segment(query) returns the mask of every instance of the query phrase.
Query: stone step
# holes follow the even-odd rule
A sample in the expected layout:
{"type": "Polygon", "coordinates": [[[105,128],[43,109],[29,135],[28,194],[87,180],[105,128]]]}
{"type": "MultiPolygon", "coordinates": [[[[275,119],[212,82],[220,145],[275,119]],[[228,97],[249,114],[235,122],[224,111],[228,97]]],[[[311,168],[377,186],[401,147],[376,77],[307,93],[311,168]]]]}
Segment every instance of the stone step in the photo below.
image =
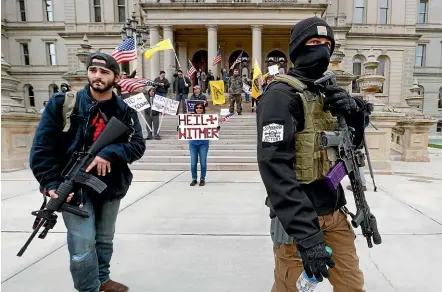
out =
{"type": "MultiPolygon", "coordinates": [[[[157,163],[139,162],[135,162],[129,166],[133,170],[152,170],[163,171],[161,170],[170,171],[183,171],[190,170],[190,162],[184,163],[157,163]]],[[[240,163],[242,164],[234,163],[208,163],[207,170],[212,171],[257,171],[258,167],[257,163],[240,163]]],[[[198,163],[198,170],[200,170],[200,166],[198,163]]]]}
{"type": "MultiPolygon", "coordinates": [[[[165,143],[164,140],[156,141],[152,141],[148,140],[146,151],[145,154],[149,150],[159,150],[163,151],[172,150],[189,150],[189,146],[187,142],[176,144],[169,143],[165,143]]],[[[251,143],[237,144],[233,143],[229,144],[218,144],[220,143],[215,144],[211,143],[209,147],[209,151],[214,150],[221,150],[228,151],[232,154],[232,151],[243,150],[256,150],[257,146],[256,147],[256,140],[255,143],[251,143]]]]}
{"type": "MultiPolygon", "coordinates": [[[[256,155],[254,156],[212,156],[210,149],[208,155],[207,159],[208,163],[214,164],[221,163],[256,163],[257,159],[256,155]]],[[[190,153],[188,152],[186,156],[154,156],[156,155],[148,156],[144,156],[138,161],[141,163],[190,163],[190,153]]]]}
{"type": "MultiPolygon", "coordinates": [[[[209,155],[217,157],[218,156],[228,156],[234,154],[241,157],[252,156],[256,157],[256,147],[253,149],[213,149],[211,144],[209,150],[209,155]]],[[[185,149],[157,149],[147,148],[144,155],[146,157],[166,156],[170,157],[175,156],[189,156],[190,154],[188,147],[185,149]]]]}

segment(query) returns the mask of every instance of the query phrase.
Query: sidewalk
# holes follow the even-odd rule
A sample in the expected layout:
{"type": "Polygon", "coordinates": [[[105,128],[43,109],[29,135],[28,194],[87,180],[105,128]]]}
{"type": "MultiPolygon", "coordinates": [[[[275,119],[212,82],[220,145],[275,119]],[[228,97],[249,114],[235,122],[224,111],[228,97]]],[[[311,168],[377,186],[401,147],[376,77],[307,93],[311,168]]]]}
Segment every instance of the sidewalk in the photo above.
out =
{"type": "MultiPolygon", "coordinates": [[[[270,292],[273,280],[273,266],[272,244],[269,234],[270,219],[264,201],[266,194],[258,172],[208,172],[206,187],[190,187],[190,173],[186,171],[157,172],[153,171],[134,171],[134,183],[122,203],[116,229],[114,255],[111,264],[111,277],[128,285],[131,291],[180,292],[224,292],[228,291],[249,292],[270,292]]],[[[365,275],[366,291],[392,292],[397,291],[442,291],[437,282],[437,272],[441,270],[442,252],[442,154],[434,154],[430,163],[415,163],[393,162],[393,175],[379,175],[375,177],[379,192],[373,192],[372,184],[368,185],[367,200],[377,218],[379,229],[383,237],[383,243],[369,250],[365,240],[360,234],[356,240],[361,268],[365,275]]],[[[61,215],[56,226],[44,240],[35,238],[24,255],[20,258],[15,255],[29,236],[34,218],[30,213],[40,207],[42,198],[38,191],[38,186],[29,169],[16,172],[2,174],[2,292],[31,291],[35,292],[58,291],[74,291],[70,274],[65,229],[61,215]]],[[[333,291],[327,280],[317,288],[318,292],[333,291]]],[[[354,211],[352,192],[346,192],[350,210],[354,211]]],[[[366,174],[367,182],[371,182],[370,175],[366,174]]]]}

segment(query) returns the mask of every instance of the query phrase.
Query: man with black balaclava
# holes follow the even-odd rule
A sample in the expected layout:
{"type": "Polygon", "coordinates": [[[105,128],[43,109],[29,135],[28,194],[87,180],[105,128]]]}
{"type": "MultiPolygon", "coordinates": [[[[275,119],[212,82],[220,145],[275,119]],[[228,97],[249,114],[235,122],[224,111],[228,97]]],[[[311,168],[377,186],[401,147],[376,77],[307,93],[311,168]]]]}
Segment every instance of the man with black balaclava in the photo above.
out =
{"type": "Polygon", "coordinates": [[[271,227],[271,236],[274,244],[275,264],[273,292],[297,291],[296,282],[304,269],[309,277],[315,276],[318,281],[323,281],[323,277],[328,278],[335,291],[363,291],[364,280],[354,242],[355,234],[344,212],[340,209],[346,205],[343,187],[339,185],[337,190],[330,190],[323,178],[336,160],[335,150],[319,151],[316,139],[317,132],[338,130],[337,120],[332,114],[344,115],[350,127],[357,129],[353,144],[361,145],[366,105],[364,101],[353,97],[343,89],[334,85],[315,86],[313,82],[322,77],[327,68],[335,46],[333,31],[325,21],[315,16],[299,22],[292,28],[289,50],[291,62],[295,65],[285,74],[276,75],[263,93],[257,111],[258,143],[257,155],[260,174],[267,191],[266,205],[270,207],[271,227]],[[327,252],[326,247],[332,248],[332,255],[327,252]]]}

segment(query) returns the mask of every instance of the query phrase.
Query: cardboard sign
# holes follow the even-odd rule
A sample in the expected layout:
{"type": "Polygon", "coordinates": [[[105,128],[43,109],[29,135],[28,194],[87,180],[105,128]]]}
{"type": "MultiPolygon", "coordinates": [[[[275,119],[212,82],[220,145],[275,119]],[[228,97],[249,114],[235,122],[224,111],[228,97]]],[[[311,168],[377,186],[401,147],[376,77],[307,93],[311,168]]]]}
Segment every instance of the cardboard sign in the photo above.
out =
{"type": "Polygon", "coordinates": [[[179,105],[179,101],[174,100],[169,98],[166,98],[166,105],[164,109],[164,113],[168,115],[171,115],[175,116],[178,110],[179,105]]]}
{"type": "Polygon", "coordinates": [[[143,93],[138,93],[138,94],[131,96],[123,100],[127,105],[139,112],[150,107],[150,105],[147,100],[143,93]]]}
{"type": "Polygon", "coordinates": [[[278,65],[272,65],[274,66],[269,66],[268,69],[269,75],[274,75],[279,74],[279,70],[278,65]]]}
{"type": "Polygon", "coordinates": [[[159,95],[155,95],[153,99],[152,106],[152,110],[160,112],[169,115],[176,115],[179,105],[179,101],[174,100],[159,95]]]}
{"type": "Polygon", "coordinates": [[[153,99],[152,106],[152,110],[157,111],[162,113],[163,112],[165,107],[166,107],[166,99],[168,98],[159,95],[155,95],[153,99]]]}
{"type": "Polygon", "coordinates": [[[250,86],[246,85],[248,84],[243,83],[243,91],[248,94],[251,94],[251,90],[250,86]]]}
{"type": "Polygon", "coordinates": [[[219,123],[218,114],[179,114],[178,121],[179,126],[178,137],[179,140],[219,140],[219,135],[217,127],[219,123]]]}

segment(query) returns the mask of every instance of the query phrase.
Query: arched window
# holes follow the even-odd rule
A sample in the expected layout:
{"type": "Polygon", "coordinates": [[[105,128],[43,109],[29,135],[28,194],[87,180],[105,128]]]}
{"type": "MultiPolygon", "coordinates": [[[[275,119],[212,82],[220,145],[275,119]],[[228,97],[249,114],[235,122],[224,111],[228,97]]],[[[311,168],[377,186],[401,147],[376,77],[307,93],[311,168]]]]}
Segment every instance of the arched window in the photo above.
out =
{"type": "Polygon", "coordinates": [[[58,92],[59,90],[59,88],[57,84],[51,84],[48,86],[49,96],[50,98],[53,94],[58,92]]]}
{"type": "Polygon", "coordinates": [[[31,107],[35,107],[35,100],[34,89],[32,85],[28,84],[26,84],[23,89],[24,91],[24,98],[25,106],[26,108],[31,107]]]}
{"type": "Polygon", "coordinates": [[[390,60],[387,55],[382,55],[378,57],[379,66],[378,64],[377,74],[381,75],[385,77],[385,80],[383,85],[379,90],[377,93],[382,93],[387,95],[389,91],[389,74],[390,60]]]}
{"type": "Polygon", "coordinates": [[[440,87],[438,97],[438,109],[442,109],[442,87],[440,87]]]}
{"type": "Polygon", "coordinates": [[[355,93],[360,93],[360,89],[356,81],[357,79],[363,75],[363,63],[365,62],[365,58],[363,56],[357,55],[353,58],[353,70],[352,74],[356,76],[354,80],[352,82],[352,92],[355,93]]]}

